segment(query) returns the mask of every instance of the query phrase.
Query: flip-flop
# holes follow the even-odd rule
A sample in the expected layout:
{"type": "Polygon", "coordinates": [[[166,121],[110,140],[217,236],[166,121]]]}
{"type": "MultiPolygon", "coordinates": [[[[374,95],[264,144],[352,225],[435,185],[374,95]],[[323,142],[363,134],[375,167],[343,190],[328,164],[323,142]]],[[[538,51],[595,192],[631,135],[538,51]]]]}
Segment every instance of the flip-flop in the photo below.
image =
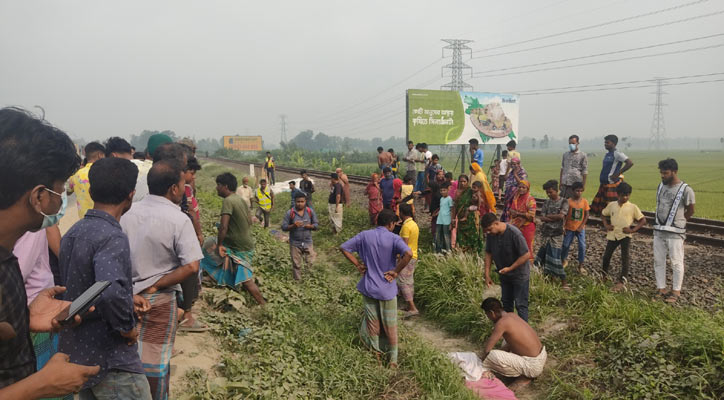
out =
{"type": "Polygon", "coordinates": [[[407,311],[403,313],[403,318],[408,318],[419,315],[419,311],[413,311],[415,312],[407,311]]]}
{"type": "Polygon", "coordinates": [[[180,331],[189,332],[204,332],[208,330],[208,326],[202,325],[198,320],[194,320],[194,322],[191,326],[179,324],[178,330],[180,331]]]}

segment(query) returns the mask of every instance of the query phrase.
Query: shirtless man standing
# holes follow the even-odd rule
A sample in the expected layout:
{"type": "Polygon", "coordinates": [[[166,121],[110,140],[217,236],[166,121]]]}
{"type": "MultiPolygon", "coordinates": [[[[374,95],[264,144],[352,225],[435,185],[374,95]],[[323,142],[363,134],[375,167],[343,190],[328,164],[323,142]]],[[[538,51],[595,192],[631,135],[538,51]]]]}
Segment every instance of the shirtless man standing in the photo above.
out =
{"type": "Polygon", "coordinates": [[[502,304],[498,299],[490,297],[484,300],[481,306],[487,316],[495,325],[491,335],[485,344],[484,351],[481,355],[483,362],[483,367],[503,376],[518,378],[508,387],[513,391],[520,389],[542,373],[547,357],[546,349],[541,343],[536,332],[526,322],[513,312],[503,312],[502,304]],[[502,335],[505,342],[501,350],[492,350],[500,339],[502,335]]]}

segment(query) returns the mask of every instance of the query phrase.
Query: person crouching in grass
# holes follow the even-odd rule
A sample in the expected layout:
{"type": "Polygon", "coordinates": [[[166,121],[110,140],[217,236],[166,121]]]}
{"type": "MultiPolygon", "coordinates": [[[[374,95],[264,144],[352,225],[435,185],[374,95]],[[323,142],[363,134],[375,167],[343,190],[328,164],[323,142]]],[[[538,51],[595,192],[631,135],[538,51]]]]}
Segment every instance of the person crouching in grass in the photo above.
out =
{"type": "Polygon", "coordinates": [[[566,280],[566,274],[561,262],[561,254],[563,239],[563,223],[568,212],[568,203],[567,199],[560,197],[558,193],[558,182],[555,180],[549,180],[542,186],[548,197],[541,209],[541,214],[539,218],[542,223],[540,231],[541,235],[542,244],[536,256],[536,263],[543,266],[543,271],[545,275],[551,275],[560,278],[563,290],[570,290],[566,280]]]}

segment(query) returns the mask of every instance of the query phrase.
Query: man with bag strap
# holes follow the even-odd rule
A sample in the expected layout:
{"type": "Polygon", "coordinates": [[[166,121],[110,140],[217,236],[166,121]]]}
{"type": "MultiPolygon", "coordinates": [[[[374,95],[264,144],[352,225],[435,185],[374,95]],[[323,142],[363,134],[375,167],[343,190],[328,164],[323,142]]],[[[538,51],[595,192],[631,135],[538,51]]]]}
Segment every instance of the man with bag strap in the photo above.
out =
{"type": "Polygon", "coordinates": [[[283,231],[289,232],[290,255],[291,255],[293,270],[293,278],[296,280],[301,280],[301,271],[303,262],[308,268],[315,262],[316,254],[313,248],[312,232],[318,229],[319,222],[315,213],[306,203],[306,194],[299,192],[294,196],[294,205],[284,217],[281,227],[283,231]]]}
{"type": "Polygon", "coordinates": [[[255,200],[258,204],[258,208],[255,214],[256,218],[261,222],[263,218],[264,227],[269,228],[270,214],[274,204],[274,193],[267,185],[266,179],[261,179],[259,182],[260,187],[255,190],[255,200]]]}
{"type": "Polygon", "coordinates": [[[670,158],[658,162],[662,183],[658,186],[657,193],[653,243],[654,259],[654,269],[659,296],[666,302],[674,303],[679,299],[684,273],[684,246],[686,221],[694,214],[695,202],[695,195],[693,190],[685,183],[678,178],[678,165],[676,160],[670,158]],[[669,293],[666,288],[666,262],[667,254],[671,260],[672,270],[672,282],[673,290],[669,293]]]}

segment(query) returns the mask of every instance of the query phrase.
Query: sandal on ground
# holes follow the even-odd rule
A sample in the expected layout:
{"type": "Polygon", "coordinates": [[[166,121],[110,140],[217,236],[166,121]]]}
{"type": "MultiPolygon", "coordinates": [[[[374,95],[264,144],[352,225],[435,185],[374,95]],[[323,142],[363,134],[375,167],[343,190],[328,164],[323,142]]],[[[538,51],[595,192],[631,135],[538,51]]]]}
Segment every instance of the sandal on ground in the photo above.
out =
{"type": "Polygon", "coordinates": [[[625,284],[621,282],[619,282],[614,285],[612,289],[613,292],[621,292],[625,290],[625,284]]]}
{"type": "Polygon", "coordinates": [[[561,289],[567,292],[571,292],[572,290],[570,286],[566,284],[567,285],[562,285],[561,289]]]}
{"type": "Polygon", "coordinates": [[[579,274],[583,276],[587,276],[588,274],[588,273],[587,269],[583,268],[579,268],[578,271],[579,274]]]}
{"type": "Polygon", "coordinates": [[[419,311],[405,311],[403,315],[403,318],[408,318],[419,315],[419,311]]]}
{"type": "Polygon", "coordinates": [[[672,304],[676,303],[678,300],[680,296],[672,293],[668,293],[665,297],[664,301],[667,303],[672,304]]]}
{"type": "MultiPolygon", "coordinates": [[[[201,324],[198,320],[194,320],[193,324],[189,325],[184,325],[183,323],[179,324],[178,329],[179,331],[192,332],[204,332],[208,330],[209,328],[208,326],[201,324]]],[[[187,323],[187,320],[183,321],[187,323]]]]}

